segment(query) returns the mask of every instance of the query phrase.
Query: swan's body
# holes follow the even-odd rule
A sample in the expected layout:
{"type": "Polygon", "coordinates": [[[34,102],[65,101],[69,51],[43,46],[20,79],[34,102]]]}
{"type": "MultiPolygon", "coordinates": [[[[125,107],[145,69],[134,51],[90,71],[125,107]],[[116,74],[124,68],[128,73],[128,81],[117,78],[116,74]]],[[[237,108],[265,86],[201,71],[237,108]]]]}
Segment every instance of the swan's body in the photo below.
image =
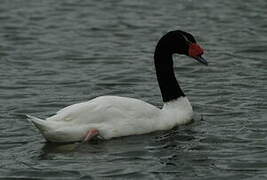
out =
{"type": "MultiPolygon", "coordinates": [[[[83,140],[86,134],[92,132],[93,130],[97,130],[97,134],[106,139],[123,136],[143,134],[161,130],[167,130],[172,128],[177,125],[188,123],[192,118],[193,112],[191,104],[180,88],[178,83],[175,78],[172,65],[172,57],[170,56],[173,52],[166,51],[166,47],[162,48],[165,42],[170,41],[169,36],[165,35],[159,43],[155,52],[155,62],[159,84],[162,94],[164,104],[162,110],[156,107],[143,101],[137,99],[114,96],[103,96],[95,98],[89,101],[76,104],[66,107],[59,111],[55,115],[43,120],[32,116],[28,116],[28,119],[39,129],[42,134],[48,141],[57,142],[66,142],[79,141],[83,140]],[[161,59],[165,57],[165,61],[161,59]]],[[[184,32],[180,31],[177,33],[186,33],[184,32]]],[[[182,34],[181,38],[186,38],[182,34]]],[[[189,36],[184,40],[188,40],[189,36]]]]}
{"type": "Polygon", "coordinates": [[[50,117],[45,120],[41,120],[30,116],[31,121],[40,129],[42,134],[47,140],[55,142],[78,141],[82,140],[87,131],[91,129],[98,129],[101,136],[105,139],[109,139],[115,137],[142,134],[149,133],[154,131],[170,129],[177,125],[188,123],[192,118],[193,112],[190,104],[186,97],[182,97],[172,102],[166,103],[162,109],[156,107],[143,101],[137,99],[114,96],[101,96],[86,102],[75,104],[67,107],[61,110],[55,115],[50,117]]]}

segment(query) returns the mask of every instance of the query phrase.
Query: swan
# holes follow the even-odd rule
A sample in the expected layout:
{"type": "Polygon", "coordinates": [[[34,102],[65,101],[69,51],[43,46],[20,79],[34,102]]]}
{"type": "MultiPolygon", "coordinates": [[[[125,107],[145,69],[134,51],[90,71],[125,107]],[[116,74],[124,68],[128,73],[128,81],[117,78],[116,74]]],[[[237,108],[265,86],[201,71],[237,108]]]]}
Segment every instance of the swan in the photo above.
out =
{"type": "Polygon", "coordinates": [[[193,113],[192,106],[177,82],[174,72],[172,54],[181,54],[186,55],[195,59],[201,63],[208,65],[208,62],[201,56],[204,52],[203,48],[197,43],[194,37],[190,33],[179,30],[175,30],[167,33],[161,38],[156,46],[154,54],[154,61],[157,78],[163,101],[163,106],[161,109],[155,106],[141,100],[127,97],[111,96],[100,96],[88,101],[75,104],[66,107],[60,110],[54,115],[44,120],[27,114],[28,120],[37,128],[47,141],[52,142],[71,142],[80,141],[85,142],[89,141],[94,137],[100,137],[104,139],[132,135],[138,135],[161,130],[168,130],[178,125],[189,123],[192,119],[193,113]]]}

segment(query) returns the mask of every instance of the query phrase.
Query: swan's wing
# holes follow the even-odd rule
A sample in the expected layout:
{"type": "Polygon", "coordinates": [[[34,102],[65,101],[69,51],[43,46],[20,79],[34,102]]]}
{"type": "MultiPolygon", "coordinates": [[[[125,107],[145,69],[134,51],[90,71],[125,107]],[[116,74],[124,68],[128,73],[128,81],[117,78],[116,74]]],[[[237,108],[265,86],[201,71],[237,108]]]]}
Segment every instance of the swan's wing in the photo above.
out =
{"type": "Polygon", "coordinates": [[[49,121],[61,121],[75,123],[82,123],[80,124],[89,123],[99,123],[109,121],[110,123],[114,120],[115,121],[126,119],[133,119],[138,120],[136,119],[152,118],[156,116],[159,111],[160,110],[156,107],[143,101],[137,99],[121,97],[113,96],[103,96],[96,98],[89,101],[72,105],[65,108],[57,112],[57,114],[47,119],[49,121]]]}

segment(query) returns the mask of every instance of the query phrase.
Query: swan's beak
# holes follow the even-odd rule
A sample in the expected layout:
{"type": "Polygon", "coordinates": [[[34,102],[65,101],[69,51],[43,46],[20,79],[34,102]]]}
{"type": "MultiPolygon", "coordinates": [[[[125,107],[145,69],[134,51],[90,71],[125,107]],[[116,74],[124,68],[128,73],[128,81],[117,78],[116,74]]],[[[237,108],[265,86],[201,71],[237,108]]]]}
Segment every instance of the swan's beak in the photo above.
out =
{"type": "Polygon", "coordinates": [[[205,65],[208,65],[208,61],[205,59],[200,55],[201,56],[192,57],[195,59],[199,62],[205,65]]]}

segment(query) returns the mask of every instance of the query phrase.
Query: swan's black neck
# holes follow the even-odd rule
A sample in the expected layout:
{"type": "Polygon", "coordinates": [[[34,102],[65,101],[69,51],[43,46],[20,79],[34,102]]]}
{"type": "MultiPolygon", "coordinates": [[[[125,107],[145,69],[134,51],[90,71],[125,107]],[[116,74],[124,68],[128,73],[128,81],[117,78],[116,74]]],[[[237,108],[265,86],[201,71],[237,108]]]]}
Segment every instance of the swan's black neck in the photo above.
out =
{"type": "Polygon", "coordinates": [[[164,103],[165,102],[171,101],[177,99],[182,96],[186,96],[185,95],[179,85],[175,77],[173,66],[172,51],[168,49],[169,48],[164,45],[166,45],[165,43],[161,43],[159,42],[156,48],[154,56],[154,60],[156,71],[157,78],[161,92],[164,103]]]}

